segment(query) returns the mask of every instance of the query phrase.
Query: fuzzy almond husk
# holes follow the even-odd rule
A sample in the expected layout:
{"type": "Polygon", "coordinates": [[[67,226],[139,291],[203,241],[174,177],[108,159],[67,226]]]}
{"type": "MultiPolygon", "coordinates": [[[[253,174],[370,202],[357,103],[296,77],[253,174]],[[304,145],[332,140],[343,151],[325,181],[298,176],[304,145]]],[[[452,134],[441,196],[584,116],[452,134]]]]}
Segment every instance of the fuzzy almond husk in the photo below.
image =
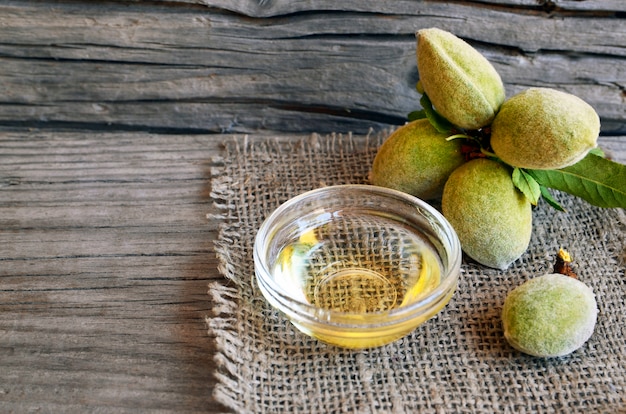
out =
{"type": "Polygon", "coordinates": [[[581,281],[561,274],[547,274],[527,281],[513,290],[507,295],[502,312],[502,320],[505,338],[514,348],[530,355],[542,357],[556,357],[566,355],[581,347],[593,334],[598,312],[596,300],[592,290],[581,281]]]}
{"type": "Polygon", "coordinates": [[[491,123],[505,98],[505,90],[501,79],[496,70],[486,58],[466,42],[449,32],[434,27],[417,31],[417,63],[421,85],[435,107],[436,111],[457,127],[465,129],[478,129],[491,123]]]}
{"type": "Polygon", "coordinates": [[[560,169],[574,164],[586,156],[589,151],[597,145],[597,140],[600,130],[600,119],[595,110],[583,100],[571,94],[548,88],[530,88],[507,100],[502,106],[491,127],[491,145],[496,155],[508,164],[516,167],[534,169],[560,169]]]}
{"type": "Polygon", "coordinates": [[[385,141],[378,151],[373,163],[369,178],[372,184],[399,190],[425,200],[434,199],[440,197],[445,183],[451,172],[465,161],[462,153],[460,140],[446,141],[447,134],[440,133],[425,119],[421,119],[406,124],[395,130],[385,141]]]}
{"type": "Polygon", "coordinates": [[[530,201],[513,185],[510,170],[501,163],[483,158],[478,158],[465,163],[452,173],[445,185],[442,198],[442,211],[457,233],[463,250],[469,257],[486,266],[499,269],[505,269],[525,252],[529,244],[532,231],[532,213],[530,201]]]}

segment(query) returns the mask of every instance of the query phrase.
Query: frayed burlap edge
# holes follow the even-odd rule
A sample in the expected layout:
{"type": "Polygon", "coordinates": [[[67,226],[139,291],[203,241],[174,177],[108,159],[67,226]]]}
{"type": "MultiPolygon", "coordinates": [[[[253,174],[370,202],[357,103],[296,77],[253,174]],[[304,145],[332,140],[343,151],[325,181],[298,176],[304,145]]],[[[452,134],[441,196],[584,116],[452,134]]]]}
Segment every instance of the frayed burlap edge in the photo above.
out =
{"type": "MultiPolygon", "coordinates": [[[[218,213],[207,214],[207,219],[219,221],[218,239],[214,242],[216,255],[218,259],[218,272],[226,278],[226,282],[211,282],[208,287],[208,293],[213,302],[212,315],[206,318],[209,335],[215,338],[217,350],[214,358],[219,370],[214,373],[217,383],[213,392],[214,399],[236,411],[242,409],[238,391],[239,381],[236,368],[244,362],[237,359],[237,351],[243,344],[234,327],[237,322],[235,315],[242,299],[239,290],[244,279],[238,278],[231,259],[232,243],[237,238],[238,232],[236,223],[239,218],[232,215],[235,207],[231,202],[237,198],[237,184],[226,173],[226,169],[223,165],[212,170],[211,197],[214,206],[218,213]]],[[[257,144],[278,147],[286,145],[299,152],[316,151],[333,151],[339,148],[353,150],[355,145],[352,134],[332,134],[324,136],[314,133],[308,136],[302,136],[295,139],[289,138],[287,143],[284,139],[266,137],[257,144]]],[[[226,157],[237,155],[245,157],[248,147],[256,144],[246,135],[226,144],[227,156],[213,160],[219,164],[226,157]]],[[[365,138],[364,148],[371,147],[375,150],[394,129],[388,129],[375,134],[371,132],[365,138]]],[[[321,179],[318,184],[321,188],[327,184],[321,179]]]]}

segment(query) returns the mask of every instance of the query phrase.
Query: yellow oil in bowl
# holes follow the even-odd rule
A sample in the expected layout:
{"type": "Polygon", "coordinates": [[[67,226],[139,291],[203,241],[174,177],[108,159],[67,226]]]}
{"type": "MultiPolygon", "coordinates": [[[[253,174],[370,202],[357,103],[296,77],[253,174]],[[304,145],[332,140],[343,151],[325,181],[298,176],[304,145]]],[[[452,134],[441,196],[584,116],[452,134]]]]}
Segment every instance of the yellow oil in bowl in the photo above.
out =
{"type": "Polygon", "coordinates": [[[362,185],[346,185],[318,189],[299,196],[280,206],[261,226],[255,242],[254,259],[258,285],[266,299],[304,333],[327,343],[350,348],[365,348],[383,345],[404,336],[436,314],[448,303],[457,286],[461,257],[460,245],[453,229],[441,214],[425,203],[409,195],[385,188],[362,185]]]}
{"type": "MultiPolygon", "coordinates": [[[[285,246],[278,255],[273,272],[276,283],[291,297],[321,309],[331,311],[344,320],[361,323],[373,322],[395,309],[420,300],[440,285],[441,277],[441,264],[434,250],[423,237],[392,222],[388,218],[372,216],[346,217],[339,216],[327,221],[321,221],[319,226],[308,229],[299,236],[296,242],[285,246]]],[[[329,343],[352,348],[361,348],[381,345],[405,335],[432,315],[419,319],[413,319],[379,336],[360,335],[357,329],[350,336],[345,326],[311,324],[292,320],[299,329],[312,336],[329,343]]],[[[432,313],[439,311],[442,305],[432,313]]]]}

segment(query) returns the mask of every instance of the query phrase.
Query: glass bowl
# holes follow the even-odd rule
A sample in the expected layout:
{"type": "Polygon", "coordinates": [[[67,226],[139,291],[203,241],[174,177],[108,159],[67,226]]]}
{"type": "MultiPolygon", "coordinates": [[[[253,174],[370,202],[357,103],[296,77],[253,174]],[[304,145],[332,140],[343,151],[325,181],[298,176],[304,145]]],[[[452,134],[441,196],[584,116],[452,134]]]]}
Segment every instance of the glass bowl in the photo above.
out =
{"type": "Polygon", "coordinates": [[[452,227],[438,211],[423,201],[402,192],[370,185],[340,185],[321,188],[300,195],[281,205],[262,224],[255,239],[254,252],[255,273],[259,288],[270,304],[282,312],[302,332],[327,343],[348,348],[365,348],[379,346],[403,337],[440,311],[450,300],[457,286],[460,271],[461,255],[460,243],[452,227]]]}

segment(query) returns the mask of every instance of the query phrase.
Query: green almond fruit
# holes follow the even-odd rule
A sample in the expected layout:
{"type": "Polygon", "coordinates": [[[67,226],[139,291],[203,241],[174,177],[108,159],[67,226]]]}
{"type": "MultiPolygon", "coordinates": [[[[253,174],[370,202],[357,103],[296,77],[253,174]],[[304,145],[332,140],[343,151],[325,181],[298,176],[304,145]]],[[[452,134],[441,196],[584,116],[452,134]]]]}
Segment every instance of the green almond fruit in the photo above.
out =
{"type": "Polygon", "coordinates": [[[491,145],[495,154],[507,164],[520,168],[554,170],[564,168],[574,164],[586,156],[589,151],[597,145],[597,140],[600,130],[600,122],[598,114],[589,104],[574,95],[549,88],[530,88],[512,97],[505,102],[496,116],[491,127],[491,145]]]}
{"type": "Polygon", "coordinates": [[[445,182],[454,169],[465,161],[462,153],[460,140],[446,141],[447,135],[439,133],[425,118],[405,124],[394,131],[380,147],[373,162],[369,178],[370,184],[396,189],[425,200],[436,198],[440,196],[445,182]]]}
{"type": "Polygon", "coordinates": [[[452,173],[445,185],[442,198],[442,211],[457,233],[463,250],[467,255],[479,263],[492,268],[505,269],[528,249],[532,231],[532,211],[530,201],[513,185],[510,169],[501,163],[483,158],[478,158],[463,164],[452,173]]]}
{"type": "Polygon", "coordinates": [[[598,312],[596,300],[592,290],[581,281],[561,274],[547,274],[527,281],[510,292],[506,297],[502,312],[502,320],[505,338],[514,348],[530,355],[542,357],[555,357],[567,355],[581,347],[593,334],[598,312]]]}
{"type": "Polygon", "coordinates": [[[505,89],[499,74],[486,58],[466,42],[449,32],[435,28],[430,28],[417,31],[417,63],[421,87],[427,95],[438,113],[456,126],[465,129],[478,129],[490,124],[505,98],[505,89]]]}

